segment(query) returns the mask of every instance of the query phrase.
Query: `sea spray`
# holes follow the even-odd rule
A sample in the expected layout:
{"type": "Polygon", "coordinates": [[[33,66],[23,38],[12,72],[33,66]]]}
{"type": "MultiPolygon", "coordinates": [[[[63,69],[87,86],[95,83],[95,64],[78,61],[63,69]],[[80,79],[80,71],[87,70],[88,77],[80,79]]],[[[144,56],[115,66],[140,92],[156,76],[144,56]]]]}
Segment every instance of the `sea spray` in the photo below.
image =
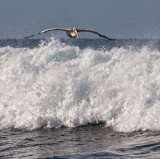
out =
{"type": "Polygon", "coordinates": [[[141,48],[131,47],[126,48],[122,47],[118,48],[114,47],[110,50],[89,48],[81,49],[75,46],[71,46],[54,39],[47,41],[43,41],[38,48],[15,48],[7,46],[0,48],[0,129],[11,127],[31,130],[43,127],[51,128],[63,126],[72,127],[94,123],[105,122],[106,126],[110,126],[117,131],[128,132],[140,130],[160,130],[160,51],[153,49],[146,45],[141,48]]]}

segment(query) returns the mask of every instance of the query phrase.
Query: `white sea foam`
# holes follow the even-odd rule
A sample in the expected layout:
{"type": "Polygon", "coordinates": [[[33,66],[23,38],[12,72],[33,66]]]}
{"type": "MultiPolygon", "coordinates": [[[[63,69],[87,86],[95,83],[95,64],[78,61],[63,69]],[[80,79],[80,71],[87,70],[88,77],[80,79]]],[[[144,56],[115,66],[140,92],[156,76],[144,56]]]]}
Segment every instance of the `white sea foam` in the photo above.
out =
{"type": "Polygon", "coordinates": [[[0,48],[0,129],[9,127],[20,128],[25,128],[30,130],[42,127],[56,127],[63,126],[71,127],[93,123],[105,122],[107,126],[111,126],[115,130],[125,132],[140,130],[160,130],[160,53],[158,50],[150,49],[147,46],[140,49],[132,48],[128,49],[122,48],[114,48],[109,51],[105,50],[95,50],[90,48],[84,49],[77,47],[64,44],[53,39],[49,42],[43,42],[40,47],[31,49],[27,48],[20,48],[4,47],[0,48]]]}

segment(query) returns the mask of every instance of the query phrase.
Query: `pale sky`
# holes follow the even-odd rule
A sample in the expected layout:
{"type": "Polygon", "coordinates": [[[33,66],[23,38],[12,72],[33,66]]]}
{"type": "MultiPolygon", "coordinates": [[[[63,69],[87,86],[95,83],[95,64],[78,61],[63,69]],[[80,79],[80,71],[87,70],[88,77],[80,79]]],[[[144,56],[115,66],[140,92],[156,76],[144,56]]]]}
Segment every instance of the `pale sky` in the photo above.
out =
{"type": "MultiPolygon", "coordinates": [[[[147,38],[160,39],[160,0],[0,0],[0,39],[6,39],[11,38],[20,39],[24,37],[43,30],[54,27],[72,28],[75,27],[82,29],[91,29],[99,32],[111,38],[117,38],[121,39],[128,38],[147,38]]],[[[49,32],[44,35],[37,36],[37,38],[51,37],[53,34],[62,38],[66,37],[65,33],[56,31],[57,32],[49,32]]],[[[81,38],[98,38],[98,37],[89,33],[81,33],[81,38]]]]}

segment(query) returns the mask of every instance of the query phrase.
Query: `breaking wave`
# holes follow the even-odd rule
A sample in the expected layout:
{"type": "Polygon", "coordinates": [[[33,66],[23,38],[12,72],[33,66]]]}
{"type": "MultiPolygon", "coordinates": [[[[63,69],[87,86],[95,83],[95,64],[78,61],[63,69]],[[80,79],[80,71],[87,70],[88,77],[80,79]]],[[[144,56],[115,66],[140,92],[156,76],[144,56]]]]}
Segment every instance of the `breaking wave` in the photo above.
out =
{"type": "Polygon", "coordinates": [[[160,130],[160,51],[154,49],[150,49],[147,45],[140,48],[133,47],[127,48],[122,47],[109,50],[101,49],[96,50],[92,48],[81,49],[78,47],[65,44],[54,39],[49,42],[43,41],[38,48],[15,48],[8,46],[0,48],[0,129],[12,127],[16,128],[33,130],[38,128],[45,127],[49,128],[62,126],[73,127],[83,125],[90,123],[96,123],[105,122],[107,126],[111,126],[115,131],[128,132],[140,130],[160,130]]]}

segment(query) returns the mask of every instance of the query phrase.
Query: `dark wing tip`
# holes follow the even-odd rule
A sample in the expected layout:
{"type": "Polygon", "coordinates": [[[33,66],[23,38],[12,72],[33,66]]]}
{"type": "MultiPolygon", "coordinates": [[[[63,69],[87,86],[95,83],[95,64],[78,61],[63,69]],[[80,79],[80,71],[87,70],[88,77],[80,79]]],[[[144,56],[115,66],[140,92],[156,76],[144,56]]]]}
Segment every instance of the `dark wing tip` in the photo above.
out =
{"type": "Polygon", "coordinates": [[[117,39],[108,39],[111,41],[115,41],[117,39]]]}
{"type": "Polygon", "coordinates": [[[99,37],[102,37],[107,39],[111,41],[113,41],[117,39],[112,39],[100,34],[99,37]]]}
{"type": "Polygon", "coordinates": [[[26,39],[34,36],[35,35],[30,35],[32,36],[23,37],[26,39]]]}
{"type": "Polygon", "coordinates": [[[38,32],[40,33],[34,34],[23,38],[28,38],[36,36],[44,32],[38,32]]]}

